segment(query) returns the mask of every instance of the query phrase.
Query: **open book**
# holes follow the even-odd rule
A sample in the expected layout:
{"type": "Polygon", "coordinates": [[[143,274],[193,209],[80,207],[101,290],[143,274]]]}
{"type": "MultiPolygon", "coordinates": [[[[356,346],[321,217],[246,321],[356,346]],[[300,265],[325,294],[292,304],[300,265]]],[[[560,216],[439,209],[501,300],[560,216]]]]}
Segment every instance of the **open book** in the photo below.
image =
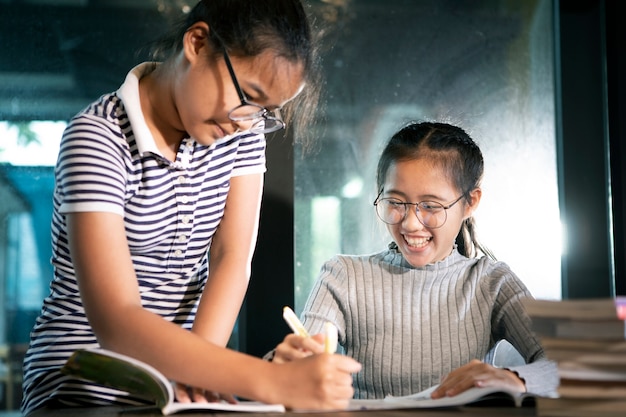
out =
{"type": "Polygon", "coordinates": [[[392,409],[419,408],[431,408],[454,407],[470,405],[492,405],[501,407],[506,406],[513,406],[518,407],[535,404],[535,397],[533,394],[510,391],[501,387],[473,387],[455,396],[432,399],[431,394],[438,386],[433,386],[421,392],[405,396],[388,396],[383,399],[374,400],[362,399],[364,400],[354,399],[349,406],[349,410],[392,409]]]}
{"type": "Polygon", "coordinates": [[[235,404],[220,402],[201,403],[197,402],[185,403],[176,402],[172,384],[164,375],[151,366],[136,359],[104,349],[85,349],[74,352],[61,370],[65,374],[94,382],[105,386],[134,394],[154,403],[161,411],[163,415],[192,410],[248,412],[285,412],[285,407],[281,404],[268,404],[251,401],[240,401],[235,404]]]}

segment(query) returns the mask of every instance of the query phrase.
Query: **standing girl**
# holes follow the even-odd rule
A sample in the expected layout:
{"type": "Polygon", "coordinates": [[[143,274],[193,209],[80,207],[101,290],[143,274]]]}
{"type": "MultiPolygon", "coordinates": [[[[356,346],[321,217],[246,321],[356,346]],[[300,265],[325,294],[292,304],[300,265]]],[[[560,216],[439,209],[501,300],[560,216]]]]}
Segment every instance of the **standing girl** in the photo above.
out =
{"type": "Polygon", "coordinates": [[[361,369],[357,361],[337,355],[319,355],[281,367],[225,348],[247,288],[256,236],[265,164],[265,134],[285,126],[280,109],[306,89],[313,90],[315,60],[309,25],[300,0],[202,0],[195,6],[167,46],[168,57],[161,63],[144,63],[132,69],[118,91],[103,96],[73,118],[64,133],[57,164],[52,229],[54,275],[49,293],[34,327],[25,361],[23,414],[45,407],[143,403],[140,398],[66,377],[58,371],[75,349],[101,347],[132,356],[157,368],[169,378],[180,383],[176,392],[180,401],[205,401],[232,395],[300,408],[342,408],[353,394],[351,373],[361,369]]]}
{"type": "MultiPolygon", "coordinates": [[[[381,398],[387,395],[400,396],[418,392],[439,384],[432,397],[453,396],[473,386],[498,386],[541,394],[551,394],[559,383],[555,365],[544,358],[543,350],[530,328],[530,321],[520,302],[531,294],[508,266],[487,256],[477,257],[477,253],[490,254],[475,240],[473,216],[482,196],[480,185],[483,173],[483,159],[480,149],[461,128],[441,123],[415,123],[405,127],[393,135],[383,151],[378,164],[377,181],[378,194],[374,202],[377,215],[385,223],[393,241],[386,250],[372,255],[352,256],[338,255],[325,264],[304,308],[302,321],[311,333],[320,333],[326,320],[338,326],[340,343],[346,354],[362,363],[364,369],[355,376],[355,397],[360,398],[381,398]],[[480,361],[502,339],[509,341],[523,356],[525,365],[502,369],[480,361]]],[[[290,335],[276,348],[273,361],[285,363],[323,349],[315,340],[290,335]]]]}

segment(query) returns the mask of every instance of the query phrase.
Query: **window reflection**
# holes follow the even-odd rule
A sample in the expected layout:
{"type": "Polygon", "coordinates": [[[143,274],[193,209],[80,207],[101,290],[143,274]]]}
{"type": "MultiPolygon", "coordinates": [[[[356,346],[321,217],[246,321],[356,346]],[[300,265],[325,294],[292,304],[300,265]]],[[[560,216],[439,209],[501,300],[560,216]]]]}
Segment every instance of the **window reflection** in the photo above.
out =
{"type": "Polygon", "coordinates": [[[50,264],[50,223],[52,210],[53,172],[62,132],[67,123],[63,122],[35,121],[31,122],[0,122],[0,134],[3,140],[0,150],[0,193],[3,203],[0,207],[0,257],[3,261],[0,271],[1,292],[0,305],[4,320],[0,320],[0,344],[19,344],[28,342],[29,333],[47,290],[52,271],[50,264]]]}
{"type": "Polygon", "coordinates": [[[476,215],[479,238],[500,259],[508,263],[538,298],[560,298],[560,246],[561,230],[558,207],[554,104],[552,3],[548,1],[505,1],[461,2],[450,0],[390,0],[383,3],[374,1],[350,2],[346,8],[337,8],[328,38],[334,42],[325,57],[327,84],[327,112],[319,129],[319,153],[313,156],[297,153],[296,166],[296,309],[300,311],[321,266],[319,252],[366,253],[381,250],[390,239],[385,229],[377,220],[371,204],[375,196],[375,166],[384,142],[402,125],[411,120],[436,120],[461,125],[479,143],[486,160],[483,199],[476,215]],[[339,233],[311,246],[316,228],[336,228],[339,233]],[[360,193],[343,194],[356,179],[363,184],[360,193]],[[318,200],[336,198],[333,208],[319,208],[318,200]],[[541,201],[541,211],[528,210],[530,201],[541,201]],[[339,215],[340,224],[329,223],[327,218],[339,215]],[[325,210],[320,223],[314,223],[319,210],[325,210]]]}

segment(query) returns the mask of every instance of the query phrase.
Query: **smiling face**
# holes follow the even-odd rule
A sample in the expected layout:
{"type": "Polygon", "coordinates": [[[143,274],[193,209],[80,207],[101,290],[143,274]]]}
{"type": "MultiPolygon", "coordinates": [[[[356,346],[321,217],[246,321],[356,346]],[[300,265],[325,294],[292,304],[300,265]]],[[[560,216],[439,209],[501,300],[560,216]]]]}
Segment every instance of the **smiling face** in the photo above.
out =
{"type": "MultiPolygon", "coordinates": [[[[409,206],[406,217],[401,223],[386,226],[404,257],[412,266],[417,267],[443,260],[450,254],[454,246],[455,239],[460,230],[463,220],[469,217],[477,206],[480,199],[480,189],[475,189],[470,194],[470,202],[463,198],[447,210],[447,219],[444,225],[434,229],[424,226],[418,219],[415,212],[415,206],[409,206]]],[[[442,168],[432,164],[428,159],[421,158],[393,163],[389,168],[386,175],[381,198],[393,197],[406,202],[415,203],[423,201],[434,201],[446,206],[458,198],[462,193],[449,178],[442,168]]]]}
{"type": "MultiPolygon", "coordinates": [[[[219,138],[250,128],[253,122],[235,122],[229,119],[228,114],[232,109],[242,104],[222,55],[214,51],[208,41],[207,34],[208,27],[201,22],[191,28],[185,36],[184,49],[184,56],[188,62],[174,88],[175,103],[181,123],[187,133],[204,145],[209,145],[219,138]]],[[[267,50],[254,57],[246,57],[230,56],[231,62],[237,80],[247,99],[270,110],[283,106],[298,95],[304,87],[302,65],[279,56],[272,50],[267,50]]]]}

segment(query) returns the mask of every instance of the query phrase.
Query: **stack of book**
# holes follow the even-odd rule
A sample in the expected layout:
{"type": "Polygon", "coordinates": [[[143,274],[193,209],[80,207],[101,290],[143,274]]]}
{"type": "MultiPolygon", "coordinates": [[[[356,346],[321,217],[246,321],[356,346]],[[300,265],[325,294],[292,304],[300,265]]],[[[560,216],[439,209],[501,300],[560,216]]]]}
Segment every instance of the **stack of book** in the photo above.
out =
{"type": "Polygon", "coordinates": [[[617,298],[570,300],[526,300],[525,307],[532,320],[533,329],[540,339],[548,358],[557,363],[560,380],[557,399],[541,398],[537,399],[537,416],[626,416],[626,296],[617,298]]]}

